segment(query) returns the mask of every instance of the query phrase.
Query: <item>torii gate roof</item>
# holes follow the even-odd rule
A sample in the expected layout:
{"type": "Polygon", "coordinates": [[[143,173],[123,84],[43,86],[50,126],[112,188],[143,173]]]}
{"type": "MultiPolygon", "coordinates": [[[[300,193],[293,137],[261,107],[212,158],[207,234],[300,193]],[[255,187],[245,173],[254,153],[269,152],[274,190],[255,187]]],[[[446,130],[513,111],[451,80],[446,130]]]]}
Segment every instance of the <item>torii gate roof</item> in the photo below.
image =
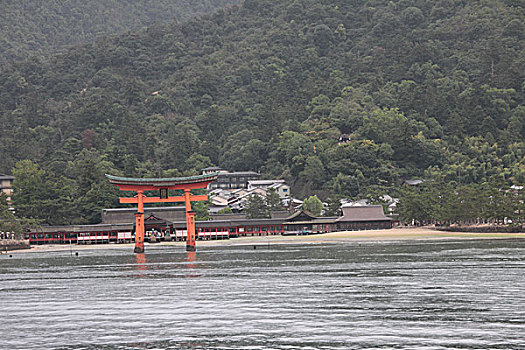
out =
{"type": "Polygon", "coordinates": [[[144,186],[161,188],[173,186],[194,184],[201,183],[207,183],[212,182],[216,180],[219,174],[220,173],[216,172],[215,173],[185,177],[161,178],[139,178],[121,177],[105,174],[105,176],[109,179],[110,183],[117,185],[144,186]]]}

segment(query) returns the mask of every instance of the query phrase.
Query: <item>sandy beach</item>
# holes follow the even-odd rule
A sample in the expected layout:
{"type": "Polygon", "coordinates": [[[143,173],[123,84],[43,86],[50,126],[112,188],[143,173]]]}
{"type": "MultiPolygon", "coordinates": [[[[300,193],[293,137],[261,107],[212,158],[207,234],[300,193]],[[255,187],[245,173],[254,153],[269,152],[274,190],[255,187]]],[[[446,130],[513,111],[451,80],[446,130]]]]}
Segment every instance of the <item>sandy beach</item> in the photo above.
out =
{"type": "MultiPolygon", "coordinates": [[[[439,231],[432,228],[418,227],[411,227],[409,228],[396,228],[388,230],[349,231],[303,236],[264,236],[244,237],[234,238],[227,240],[197,241],[197,247],[226,246],[258,245],[279,244],[334,244],[346,242],[389,241],[406,241],[456,239],[498,239],[525,238],[525,233],[477,233],[449,232],[439,231]]],[[[70,246],[66,244],[64,245],[39,245],[33,246],[28,250],[13,251],[9,253],[20,253],[50,251],[97,249],[131,249],[135,244],[110,244],[74,245],[70,246]]],[[[162,242],[153,244],[145,243],[146,252],[149,246],[184,246],[186,242],[162,242]]]]}

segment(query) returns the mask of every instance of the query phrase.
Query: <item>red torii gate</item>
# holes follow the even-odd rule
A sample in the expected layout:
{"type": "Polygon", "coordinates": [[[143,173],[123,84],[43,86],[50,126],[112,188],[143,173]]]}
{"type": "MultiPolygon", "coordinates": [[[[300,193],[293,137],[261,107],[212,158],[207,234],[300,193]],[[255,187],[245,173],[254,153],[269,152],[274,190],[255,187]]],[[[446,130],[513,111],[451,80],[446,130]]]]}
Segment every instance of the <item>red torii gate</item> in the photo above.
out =
{"type": "Polygon", "coordinates": [[[209,184],[217,179],[219,173],[212,173],[210,174],[186,177],[164,178],[135,178],[119,177],[106,174],[106,176],[112,184],[117,185],[121,191],[134,191],[138,194],[134,197],[120,197],[120,203],[127,203],[138,204],[138,210],[135,216],[136,223],[135,244],[134,253],[144,253],[144,238],[145,234],[144,215],[144,203],[175,202],[185,202],[187,231],[186,251],[196,251],[195,236],[195,213],[191,208],[191,201],[204,201],[208,199],[208,195],[194,195],[189,191],[196,189],[206,188],[209,184]],[[168,190],[183,190],[185,195],[179,196],[168,196],[168,190]],[[146,197],[143,191],[159,191],[159,197],[146,197]]]}

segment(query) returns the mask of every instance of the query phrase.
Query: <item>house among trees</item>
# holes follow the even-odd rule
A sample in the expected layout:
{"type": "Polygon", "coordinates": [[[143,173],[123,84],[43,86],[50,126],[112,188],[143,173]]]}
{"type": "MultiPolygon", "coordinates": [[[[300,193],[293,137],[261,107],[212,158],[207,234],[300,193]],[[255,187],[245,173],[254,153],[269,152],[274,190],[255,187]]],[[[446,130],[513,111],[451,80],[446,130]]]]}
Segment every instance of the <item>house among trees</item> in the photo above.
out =
{"type": "Polygon", "coordinates": [[[338,145],[343,145],[349,143],[351,140],[349,135],[347,134],[342,134],[338,139],[338,145]]]}
{"type": "Polygon", "coordinates": [[[13,187],[12,187],[14,179],[14,177],[9,175],[1,174],[0,175],[0,192],[4,192],[7,197],[8,204],[11,204],[11,198],[13,191],[13,187]]]}
{"type": "Polygon", "coordinates": [[[248,182],[248,191],[256,188],[260,188],[266,190],[274,189],[281,199],[286,198],[290,196],[290,186],[286,184],[285,180],[253,180],[248,182]]]}
{"type": "Polygon", "coordinates": [[[212,190],[217,188],[226,189],[231,189],[248,188],[248,181],[257,180],[261,176],[260,174],[252,171],[230,172],[226,170],[219,167],[209,167],[202,170],[202,174],[205,175],[210,173],[219,172],[219,177],[218,175],[217,181],[210,183],[208,189],[212,190]]]}
{"type": "Polygon", "coordinates": [[[267,192],[265,189],[258,188],[254,188],[250,190],[245,190],[243,189],[236,191],[232,195],[228,200],[228,207],[237,210],[235,211],[240,211],[243,209],[245,202],[249,200],[251,196],[259,196],[264,199],[266,198],[267,192]]]}
{"type": "Polygon", "coordinates": [[[421,184],[425,181],[424,180],[416,179],[408,179],[410,180],[405,180],[404,179],[403,184],[410,186],[416,186],[421,184]]]}
{"type": "Polygon", "coordinates": [[[290,186],[286,184],[285,180],[277,179],[263,180],[259,180],[260,174],[251,171],[241,172],[231,172],[219,167],[209,167],[202,170],[202,174],[206,174],[220,172],[216,182],[210,184],[209,189],[209,196],[213,207],[209,208],[212,213],[222,211],[227,209],[234,212],[242,212],[249,201],[257,200],[252,197],[257,195],[272,210],[280,210],[284,205],[285,201],[289,202],[290,198],[290,186]]]}
{"type": "Polygon", "coordinates": [[[202,170],[202,175],[206,175],[211,174],[217,172],[222,173],[229,172],[221,167],[211,166],[203,169],[202,170]]]}

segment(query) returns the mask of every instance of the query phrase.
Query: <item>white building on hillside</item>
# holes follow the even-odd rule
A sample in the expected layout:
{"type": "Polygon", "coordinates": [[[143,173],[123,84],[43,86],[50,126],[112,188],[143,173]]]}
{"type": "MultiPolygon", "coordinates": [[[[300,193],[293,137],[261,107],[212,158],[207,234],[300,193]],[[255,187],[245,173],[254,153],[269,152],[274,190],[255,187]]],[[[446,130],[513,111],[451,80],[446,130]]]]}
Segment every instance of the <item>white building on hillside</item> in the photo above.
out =
{"type": "Polygon", "coordinates": [[[290,187],[286,184],[285,180],[251,180],[253,181],[248,181],[248,185],[247,189],[252,190],[256,188],[260,188],[266,190],[271,189],[275,189],[279,195],[281,199],[286,198],[290,196],[290,187]]]}

